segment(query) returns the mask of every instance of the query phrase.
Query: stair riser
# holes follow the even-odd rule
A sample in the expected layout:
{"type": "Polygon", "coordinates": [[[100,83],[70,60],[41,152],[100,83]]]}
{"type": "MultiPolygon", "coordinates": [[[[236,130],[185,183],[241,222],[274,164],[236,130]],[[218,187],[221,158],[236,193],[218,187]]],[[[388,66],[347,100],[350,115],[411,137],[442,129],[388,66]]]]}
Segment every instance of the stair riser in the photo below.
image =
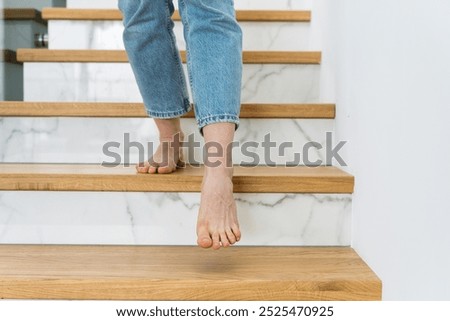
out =
{"type": "MultiPolygon", "coordinates": [[[[139,142],[145,150],[141,157],[148,157],[148,142],[158,142],[157,131],[152,119],[112,118],[0,118],[0,161],[5,162],[45,162],[94,163],[111,162],[112,158],[103,153],[103,146],[108,142],[119,142],[121,147],[108,149],[121,155],[121,163],[125,162],[125,151],[129,149],[129,162],[136,163],[139,159],[139,152],[137,148],[125,148],[125,134],[129,138],[128,142],[139,142]]],[[[251,157],[245,156],[245,151],[241,148],[243,143],[251,141],[258,143],[258,148],[246,149],[258,155],[259,159],[258,164],[268,164],[265,160],[265,150],[262,145],[265,135],[270,134],[271,140],[278,145],[270,150],[270,160],[281,165],[295,160],[294,152],[303,155],[303,146],[312,140],[325,146],[319,150],[313,147],[309,148],[309,161],[321,160],[325,166],[326,161],[326,132],[332,132],[334,121],[322,119],[295,120],[291,119],[270,120],[254,119],[241,119],[240,127],[236,133],[235,141],[239,142],[240,147],[234,149],[234,163],[253,162],[251,157]],[[284,142],[292,142],[293,148],[287,148],[283,156],[279,151],[279,145],[284,142]]],[[[191,154],[197,162],[203,163],[202,156],[203,140],[199,133],[194,119],[182,119],[182,126],[187,136],[194,133],[194,140],[202,145],[191,154]]]]}
{"type": "MultiPolygon", "coordinates": [[[[123,27],[121,21],[49,21],[49,49],[124,49],[122,37],[123,27]],[[67,38],[67,34],[74,35],[67,38]]],[[[243,32],[243,50],[289,50],[293,51],[300,50],[319,50],[316,48],[311,48],[309,35],[310,31],[309,24],[304,23],[250,22],[239,22],[243,32]]],[[[178,47],[181,51],[186,49],[181,22],[175,22],[175,33],[177,40],[178,47]]]]}
{"type": "MultiPolygon", "coordinates": [[[[312,0],[294,0],[296,1],[288,0],[234,0],[235,8],[238,9],[281,9],[305,9],[311,7],[312,0]]],[[[67,8],[117,8],[117,0],[98,0],[94,1],[90,0],[67,0],[67,8]]],[[[177,0],[174,0],[175,7],[178,7],[177,0]]]]}
{"type": "MultiPolygon", "coordinates": [[[[25,101],[61,101],[138,102],[142,101],[131,67],[128,63],[25,63],[24,72],[25,101]]],[[[251,65],[245,64],[242,81],[242,94],[241,99],[242,103],[314,103],[319,102],[319,87],[320,65],[299,65],[279,64],[251,65]]]]}
{"type": "MultiPolygon", "coordinates": [[[[200,197],[199,193],[94,193],[64,192],[0,192],[0,243],[59,244],[158,244],[163,245],[188,244],[195,245],[195,226],[200,197]]],[[[298,245],[302,246],[327,245],[350,246],[351,212],[351,194],[235,194],[243,236],[240,245],[298,245]]]]}
{"type": "Polygon", "coordinates": [[[3,48],[9,49],[14,51],[19,48],[35,48],[34,38],[35,34],[47,34],[47,27],[42,24],[33,21],[29,21],[4,21],[4,35],[5,33],[3,48]]]}

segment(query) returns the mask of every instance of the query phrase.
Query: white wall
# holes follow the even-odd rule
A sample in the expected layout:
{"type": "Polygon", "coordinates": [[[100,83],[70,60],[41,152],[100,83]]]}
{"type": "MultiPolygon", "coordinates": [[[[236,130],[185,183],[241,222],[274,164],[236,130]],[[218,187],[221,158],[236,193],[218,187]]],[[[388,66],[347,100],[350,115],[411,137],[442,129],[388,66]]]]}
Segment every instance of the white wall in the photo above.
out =
{"type": "Polygon", "coordinates": [[[324,81],[324,98],[336,95],[337,109],[337,132],[340,140],[349,140],[343,155],[356,179],[356,188],[353,200],[353,246],[383,280],[384,300],[450,300],[450,66],[450,2],[446,0],[339,0],[317,0],[313,9],[319,17],[329,17],[323,35],[324,57],[335,71],[325,68],[324,76],[334,78],[334,85],[324,81]]]}

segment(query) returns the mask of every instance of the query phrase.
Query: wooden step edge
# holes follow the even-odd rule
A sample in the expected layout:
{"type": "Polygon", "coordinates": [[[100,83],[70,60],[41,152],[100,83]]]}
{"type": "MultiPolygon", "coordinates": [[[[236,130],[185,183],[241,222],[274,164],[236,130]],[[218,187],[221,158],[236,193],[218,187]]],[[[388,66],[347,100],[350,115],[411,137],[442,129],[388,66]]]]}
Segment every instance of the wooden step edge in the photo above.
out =
{"type": "MultiPolygon", "coordinates": [[[[203,172],[203,166],[188,166],[178,169],[175,173],[168,175],[137,174],[133,165],[127,166],[120,165],[115,167],[109,167],[98,164],[50,164],[0,163],[0,190],[69,191],[108,191],[137,192],[200,192],[203,172]]],[[[352,193],[354,186],[354,177],[338,168],[330,166],[310,167],[303,166],[291,167],[278,166],[274,167],[264,166],[249,167],[235,166],[233,180],[235,193],[352,193]]]]}
{"type": "Polygon", "coordinates": [[[15,64],[22,65],[22,62],[19,62],[17,59],[17,54],[15,51],[7,49],[3,49],[1,54],[0,55],[1,62],[10,63],[15,64]]]}
{"type": "Polygon", "coordinates": [[[42,16],[41,12],[33,8],[4,8],[0,10],[2,10],[2,14],[3,20],[10,21],[19,21],[28,20],[36,22],[42,24],[47,25],[47,21],[44,20],[42,16]]]}
{"type": "Polygon", "coordinates": [[[353,249],[345,247],[287,247],[235,246],[217,251],[206,250],[191,246],[132,246],[110,245],[5,245],[0,245],[0,297],[4,299],[47,299],[160,300],[232,300],[283,301],[330,300],[334,301],[349,300],[381,300],[382,282],[353,249]]]}
{"type": "MultiPolygon", "coordinates": [[[[21,62],[41,62],[94,63],[125,63],[129,61],[125,50],[59,50],[37,49],[17,49],[17,60],[21,62]]],[[[320,64],[321,60],[321,52],[313,51],[243,51],[243,63],[248,64],[320,64]]],[[[183,63],[186,63],[186,51],[180,51],[183,63]]]]}
{"type": "MultiPolygon", "coordinates": [[[[106,20],[111,20],[115,21],[122,20],[122,15],[120,11],[116,9],[79,9],[57,8],[43,8],[42,13],[43,19],[48,20],[95,20],[99,21],[106,20]]],[[[311,11],[277,10],[236,10],[236,17],[238,21],[243,22],[311,22],[311,11]]],[[[181,19],[178,11],[175,11],[172,17],[174,21],[180,21],[181,19]]]]}
{"type": "MultiPolygon", "coordinates": [[[[0,117],[129,117],[140,118],[148,116],[142,103],[107,103],[89,102],[85,103],[71,102],[32,102],[6,101],[0,103],[0,117]]],[[[241,105],[240,117],[258,119],[258,118],[299,119],[335,119],[335,104],[265,104],[247,103],[241,105]]],[[[182,117],[186,118],[194,118],[194,113],[192,110],[182,117]]]]}

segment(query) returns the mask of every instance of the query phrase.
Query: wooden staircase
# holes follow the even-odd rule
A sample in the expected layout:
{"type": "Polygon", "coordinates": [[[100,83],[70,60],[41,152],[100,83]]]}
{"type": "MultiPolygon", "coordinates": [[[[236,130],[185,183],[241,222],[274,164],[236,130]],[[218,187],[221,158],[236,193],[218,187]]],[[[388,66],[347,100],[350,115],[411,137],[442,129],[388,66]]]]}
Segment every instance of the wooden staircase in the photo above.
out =
{"type": "MultiPolygon", "coordinates": [[[[0,298],[7,299],[196,300],[381,300],[381,281],[350,247],[326,247],[236,246],[218,251],[205,250],[190,246],[55,245],[1,244],[0,249],[0,298]]],[[[202,176],[202,167],[189,166],[169,175],[144,175],[135,173],[134,166],[107,167],[96,164],[54,164],[0,163],[0,191],[20,191],[145,192],[199,192],[202,176]]],[[[354,189],[354,177],[342,170],[332,166],[311,167],[259,166],[255,168],[235,166],[234,191],[238,193],[288,193],[351,194],[354,189]]],[[[141,103],[99,102],[28,102],[0,102],[0,117],[89,117],[142,118],[147,116],[141,103]]],[[[334,119],[336,105],[326,103],[243,103],[241,118],[290,119],[334,119]]],[[[128,63],[126,53],[121,50],[70,50],[18,49],[17,61],[21,63],[128,63]]],[[[322,55],[316,51],[244,51],[243,58],[245,64],[321,64],[322,55]]],[[[42,11],[43,20],[104,21],[122,20],[119,10],[100,10],[47,8],[42,11]]],[[[237,19],[242,22],[311,22],[311,11],[277,10],[237,10],[237,19]]],[[[173,20],[180,20],[177,12],[173,20]]],[[[184,117],[193,118],[192,112],[184,117]]],[[[181,53],[185,62],[185,51],[181,53]]]]}

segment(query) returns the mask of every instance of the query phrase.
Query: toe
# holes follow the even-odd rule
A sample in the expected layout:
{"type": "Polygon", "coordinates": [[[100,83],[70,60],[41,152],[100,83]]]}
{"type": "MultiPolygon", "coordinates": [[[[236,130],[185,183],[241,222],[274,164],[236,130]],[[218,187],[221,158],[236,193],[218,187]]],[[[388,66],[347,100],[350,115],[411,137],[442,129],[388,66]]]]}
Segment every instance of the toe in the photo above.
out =
{"type": "Polygon", "coordinates": [[[158,173],[158,167],[154,166],[149,166],[147,172],[151,174],[153,174],[158,173]]]}
{"type": "Polygon", "coordinates": [[[235,244],[236,242],[236,237],[232,231],[231,228],[229,228],[226,230],[226,234],[230,244],[235,244]]]}
{"type": "Polygon", "coordinates": [[[159,169],[159,163],[158,163],[151,158],[148,161],[148,166],[147,171],[148,173],[153,174],[158,173],[159,169]]]}
{"type": "Polygon", "coordinates": [[[236,226],[232,226],[232,231],[235,236],[237,242],[238,241],[241,239],[241,233],[239,227],[240,226],[234,225],[236,226]]]}
{"type": "Polygon", "coordinates": [[[211,238],[203,237],[204,238],[199,238],[197,242],[200,247],[205,248],[210,248],[212,246],[212,242],[211,238]]]}
{"type": "Polygon", "coordinates": [[[158,173],[163,174],[168,174],[173,172],[174,170],[173,168],[169,167],[158,167],[158,173]]]}
{"type": "Polygon", "coordinates": [[[185,168],[186,166],[186,162],[180,159],[177,164],[176,167],[179,168],[185,168]]]}
{"type": "Polygon", "coordinates": [[[139,163],[136,165],[136,169],[138,173],[147,173],[149,168],[149,164],[145,162],[143,163],[139,163]]]}
{"type": "Polygon", "coordinates": [[[197,242],[200,247],[205,248],[210,248],[212,245],[212,240],[206,228],[200,227],[198,229],[198,237],[197,242]]]}
{"type": "Polygon", "coordinates": [[[230,243],[227,236],[225,232],[221,233],[220,234],[220,241],[223,247],[229,247],[230,245],[230,243]]]}
{"type": "Polygon", "coordinates": [[[220,249],[221,245],[220,244],[220,238],[219,233],[215,232],[214,234],[213,232],[212,239],[213,243],[212,245],[213,249],[217,250],[220,249]]]}

